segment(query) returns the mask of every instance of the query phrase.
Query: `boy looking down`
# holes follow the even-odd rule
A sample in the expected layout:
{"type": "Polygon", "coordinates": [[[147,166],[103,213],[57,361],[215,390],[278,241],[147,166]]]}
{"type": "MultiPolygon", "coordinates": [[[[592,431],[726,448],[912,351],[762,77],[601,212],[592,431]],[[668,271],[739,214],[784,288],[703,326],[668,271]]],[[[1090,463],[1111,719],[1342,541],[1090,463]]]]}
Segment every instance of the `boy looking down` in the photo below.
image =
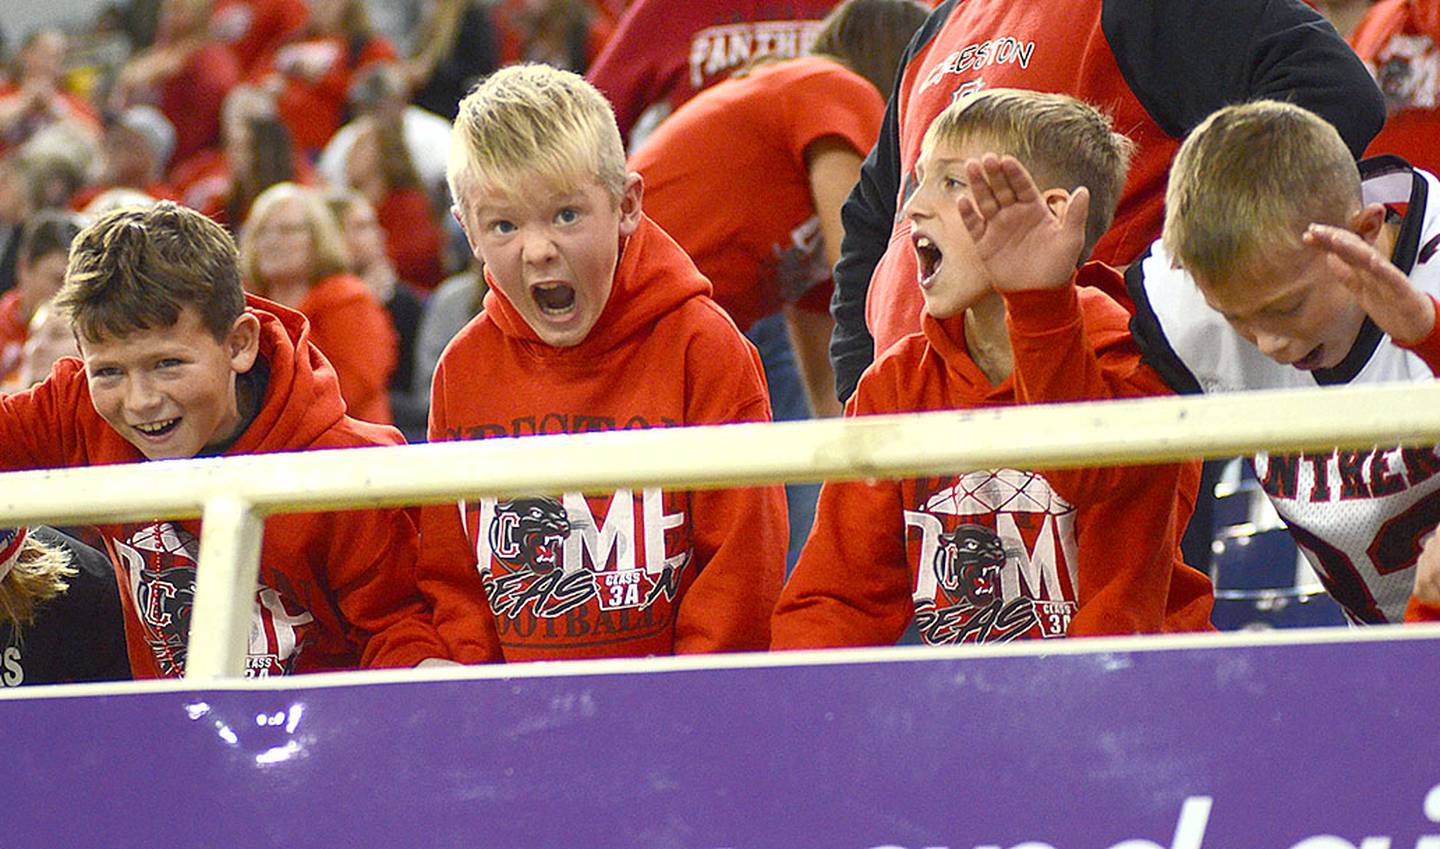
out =
{"type": "MultiPolygon", "coordinates": [[[[938,644],[1209,628],[1210,581],[1181,562],[1177,542],[1193,504],[1199,465],[1068,470],[994,469],[903,481],[827,483],[822,490],[815,527],[778,605],[773,624],[776,648],[893,644],[913,617],[924,642],[938,644]]],[[[994,88],[959,100],[938,117],[925,134],[917,167],[920,183],[906,204],[926,312],[921,333],[906,337],[878,359],[862,377],[847,416],[1141,396],[1165,393],[1165,386],[1141,361],[1126,330],[1127,311],[1092,286],[1118,274],[1100,263],[1078,266],[1110,223],[1132,145],[1096,110],[1068,96],[994,88]]]]}
{"type": "MultiPolygon", "coordinates": [[[[641,212],[642,178],[628,171],[612,109],[595,89],[576,75],[539,64],[506,68],[485,80],[461,103],[453,132],[449,179],[457,216],[490,284],[484,311],[452,340],[435,371],[429,432],[434,441],[769,420],[767,393],[757,354],[710,296],[710,285],[680,248],[641,212]]],[[[433,601],[438,627],[457,661],[479,662],[763,649],[769,642],[769,617],[783,573],[787,530],[782,486],[697,492],[622,489],[608,494],[470,501],[422,510],[421,587],[433,601]]]]}
{"type": "MultiPolygon", "coordinates": [[[[1433,297],[1440,292],[1440,264],[1434,261],[1440,230],[1437,178],[1388,155],[1355,163],[1334,127],[1306,109],[1275,101],[1258,101],[1219,110],[1200,124],[1178,151],[1169,180],[1163,238],[1127,272],[1127,286],[1138,309],[1132,327],[1147,359],[1177,392],[1196,393],[1433,380],[1440,356],[1433,297]]],[[[1255,473],[1327,589],[1354,623],[1377,624],[1403,618],[1426,538],[1440,521],[1440,462],[1433,448],[1382,448],[1254,457],[1255,473]]]]}

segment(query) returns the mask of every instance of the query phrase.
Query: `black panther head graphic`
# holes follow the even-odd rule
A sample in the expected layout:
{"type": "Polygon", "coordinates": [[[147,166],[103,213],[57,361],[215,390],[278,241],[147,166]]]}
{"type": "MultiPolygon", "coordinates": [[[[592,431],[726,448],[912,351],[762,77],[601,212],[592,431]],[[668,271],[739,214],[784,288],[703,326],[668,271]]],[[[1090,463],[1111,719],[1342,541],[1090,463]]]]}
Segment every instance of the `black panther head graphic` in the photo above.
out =
{"type": "Polygon", "coordinates": [[[999,596],[998,580],[999,572],[1006,559],[1003,543],[994,531],[979,525],[965,524],[939,536],[940,546],[934,558],[934,570],[940,585],[953,596],[958,594],[970,603],[979,606],[988,605],[999,596]]]}
{"type": "Polygon", "coordinates": [[[491,548],[497,559],[514,569],[528,569],[539,576],[561,569],[563,545],[572,528],[564,506],[557,499],[546,497],[528,497],[499,503],[489,531],[491,548]]]}

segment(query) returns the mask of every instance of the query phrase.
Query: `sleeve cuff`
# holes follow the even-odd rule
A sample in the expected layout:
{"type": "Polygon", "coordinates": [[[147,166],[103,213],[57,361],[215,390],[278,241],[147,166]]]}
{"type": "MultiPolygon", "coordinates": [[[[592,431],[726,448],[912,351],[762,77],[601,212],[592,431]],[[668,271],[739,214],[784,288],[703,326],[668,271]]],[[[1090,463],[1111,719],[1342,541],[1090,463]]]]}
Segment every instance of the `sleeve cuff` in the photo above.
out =
{"type": "Polygon", "coordinates": [[[1002,293],[1007,313],[1007,320],[1014,332],[1029,336],[1043,335],[1066,329],[1081,319],[1077,289],[1073,282],[1055,289],[1042,289],[1002,293]]]}
{"type": "Polygon", "coordinates": [[[1440,375],[1440,300],[1436,299],[1434,295],[1428,295],[1435,307],[1436,320],[1429,334],[1424,338],[1414,343],[1406,344],[1394,340],[1397,346],[1416,354],[1431,368],[1432,374],[1440,375]]]}

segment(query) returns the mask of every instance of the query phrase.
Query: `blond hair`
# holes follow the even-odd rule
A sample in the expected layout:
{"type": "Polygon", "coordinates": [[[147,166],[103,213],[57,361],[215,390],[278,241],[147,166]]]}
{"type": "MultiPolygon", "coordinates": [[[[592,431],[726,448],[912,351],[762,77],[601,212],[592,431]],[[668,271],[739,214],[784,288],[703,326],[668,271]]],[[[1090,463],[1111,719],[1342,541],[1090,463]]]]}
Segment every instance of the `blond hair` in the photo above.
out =
{"type": "Polygon", "coordinates": [[[1198,126],[1181,145],[1171,168],[1166,196],[1163,241],[1168,253],[1196,278],[1210,284],[1222,284],[1265,265],[1279,247],[1299,247],[1302,233],[1312,221],[1344,227],[1362,204],[1359,172],[1353,157],[1333,125],[1301,107],[1277,101],[1263,100],[1219,109],[1198,126]]]}
{"type": "Polygon", "coordinates": [[[522,183],[534,177],[564,192],[594,181],[604,186],[617,205],[623,196],[627,172],[624,149],[612,108],[599,91],[577,74],[540,64],[524,64],[504,68],[486,78],[461,101],[452,131],[447,177],[453,198],[460,203],[460,188],[465,181],[504,193],[520,193],[522,183]]]}
{"type": "Polygon", "coordinates": [[[1131,140],[1114,130],[1109,117],[1093,107],[1069,95],[997,88],[982,90],[954,101],[929,125],[923,143],[928,149],[939,142],[954,146],[977,141],[992,147],[993,152],[1012,155],[1026,166],[1040,189],[1062,188],[1072,192],[1083,185],[1091,192],[1086,228],[1086,239],[1080,260],[1085,260],[1111,224],[1135,146],[1131,140]]]}
{"type": "Polygon", "coordinates": [[[65,592],[70,587],[66,579],[77,574],[77,570],[71,565],[68,552],[39,538],[33,533],[27,536],[13,566],[0,583],[0,616],[14,634],[19,634],[22,627],[32,624],[40,606],[65,592]]]}
{"type": "Polygon", "coordinates": [[[244,310],[244,297],[236,262],[236,246],[228,233],[218,224],[194,210],[164,200],[148,208],[132,207],[112,211],[79,233],[72,244],[63,286],[53,303],[66,314],[75,332],[88,341],[123,337],[138,330],[173,327],[185,307],[195,307],[205,328],[218,340],[223,340],[244,310]]]}
{"type": "Polygon", "coordinates": [[[329,276],[350,271],[350,256],[340,228],[322,195],[316,190],[292,182],[281,182],[267,188],[256,198],[241,234],[239,249],[240,271],[247,287],[258,295],[267,296],[270,284],[259,271],[258,233],[280,204],[290,199],[299,203],[311,238],[311,261],[308,283],[312,285],[329,276]]]}

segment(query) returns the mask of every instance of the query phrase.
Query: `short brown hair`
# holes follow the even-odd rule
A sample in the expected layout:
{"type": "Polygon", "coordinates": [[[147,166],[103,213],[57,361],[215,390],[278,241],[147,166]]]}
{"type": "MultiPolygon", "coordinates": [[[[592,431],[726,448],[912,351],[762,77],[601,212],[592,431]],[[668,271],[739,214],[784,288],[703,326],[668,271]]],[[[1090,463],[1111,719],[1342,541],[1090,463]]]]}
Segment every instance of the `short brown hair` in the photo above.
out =
{"type": "Polygon", "coordinates": [[[122,337],[138,330],[168,328],[176,324],[184,307],[195,307],[206,329],[218,340],[224,339],[244,309],[244,294],[240,283],[235,242],[222,227],[202,214],[167,200],[148,208],[125,208],[113,211],[80,232],[73,243],[63,285],[55,300],[79,335],[92,343],[106,337],[122,337]]]}
{"type": "Polygon", "coordinates": [[[447,176],[454,201],[459,204],[461,180],[469,179],[494,190],[522,192],[524,187],[510,184],[534,176],[559,188],[570,189],[593,180],[603,185],[617,205],[624,194],[627,174],[624,147],[611,106],[596,88],[577,74],[540,64],[523,64],[500,69],[477,85],[460,103],[452,134],[447,176]]]}
{"type": "Polygon", "coordinates": [[[1277,247],[1298,247],[1304,230],[1312,221],[1344,227],[1362,204],[1361,180],[1352,155],[1334,127],[1316,115],[1294,104],[1264,100],[1219,109],[1199,125],[1182,144],[1171,167],[1166,196],[1163,241],[1168,253],[1194,277],[1210,285],[1225,285],[1242,271],[1261,269],[1277,247]]]}
{"type": "Polygon", "coordinates": [[[943,142],[952,146],[975,140],[996,146],[995,153],[1012,155],[1024,164],[1040,189],[1062,188],[1072,192],[1083,185],[1091,192],[1085,242],[1080,259],[1084,261],[1111,225],[1135,145],[1131,140],[1114,130],[1109,117],[1092,106],[1068,95],[996,87],[968,95],[951,104],[930,124],[923,143],[928,146],[943,142]]]}
{"type": "Polygon", "coordinates": [[[893,89],[901,56],[915,33],[928,17],[930,9],[916,0],[846,0],[831,11],[823,21],[809,50],[813,54],[835,59],[873,84],[883,96],[888,97],[893,89]]]}

